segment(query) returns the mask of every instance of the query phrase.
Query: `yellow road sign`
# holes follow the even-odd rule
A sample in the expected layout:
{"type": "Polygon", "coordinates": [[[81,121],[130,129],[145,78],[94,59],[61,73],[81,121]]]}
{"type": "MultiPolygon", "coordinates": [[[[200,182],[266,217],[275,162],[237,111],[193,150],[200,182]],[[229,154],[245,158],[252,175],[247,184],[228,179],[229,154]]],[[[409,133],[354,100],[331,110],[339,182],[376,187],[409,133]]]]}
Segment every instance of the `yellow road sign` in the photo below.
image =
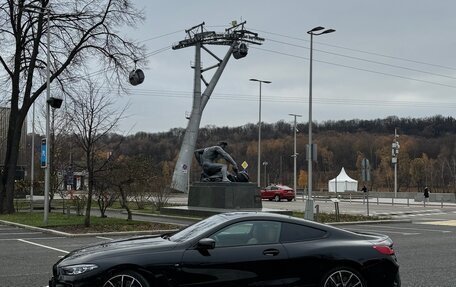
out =
{"type": "Polygon", "coordinates": [[[245,161],[240,165],[244,168],[242,169],[246,169],[248,167],[248,163],[245,161]]]}

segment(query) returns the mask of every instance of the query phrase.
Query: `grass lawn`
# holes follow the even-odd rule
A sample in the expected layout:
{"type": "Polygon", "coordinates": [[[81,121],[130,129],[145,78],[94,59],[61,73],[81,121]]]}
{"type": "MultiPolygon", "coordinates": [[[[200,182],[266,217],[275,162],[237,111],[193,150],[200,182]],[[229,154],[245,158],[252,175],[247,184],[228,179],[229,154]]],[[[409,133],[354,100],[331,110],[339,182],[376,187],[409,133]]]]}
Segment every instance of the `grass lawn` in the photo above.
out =
{"type": "MultiPolygon", "coordinates": [[[[356,215],[344,214],[341,213],[339,216],[339,222],[349,222],[364,221],[377,220],[381,219],[379,217],[371,216],[356,215]]],[[[314,220],[317,222],[323,223],[327,223],[338,222],[335,214],[333,213],[317,213],[319,214],[314,214],[314,220]]],[[[304,217],[304,213],[302,212],[293,212],[293,216],[297,217],[302,218],[304,217]]]]}
{"type": "Polygon", "coordinates": [[[180,227],[175,225],[138,221],[127,221],[126,219],[112,218],[91,217],[91,227],[84,227],[84,216],[71,215],[67,215],[57,212],[50,212],[48,218],[48,225],[44,225],[43,220],[43,213],[39,212],[29,213],[31,212],[17,212],[13,214],[0,215],[0,220],[2,220],[38,227],[51,229],[71,233],[82,233],[105,232],[133,231],[156,230],[164,230],[179,229],[180,227]]]}

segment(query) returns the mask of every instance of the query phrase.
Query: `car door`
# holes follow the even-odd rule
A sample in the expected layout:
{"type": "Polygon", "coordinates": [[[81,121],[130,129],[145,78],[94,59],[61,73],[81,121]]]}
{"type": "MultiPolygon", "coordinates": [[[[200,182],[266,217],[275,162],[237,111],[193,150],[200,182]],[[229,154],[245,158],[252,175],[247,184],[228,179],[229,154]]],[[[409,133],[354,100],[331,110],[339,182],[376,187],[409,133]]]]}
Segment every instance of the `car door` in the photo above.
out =
{"type": "Polygon", "coordinates": [[[282,275],[280,267],[288,258],[284,246],[279,241],[281,222],[255,221],[246,221],[244,222],[239,222],[222,229],[209,237],[216,241],[216,245],[214,249],[207,249],[201,250],[195,247],[190,248],[184,252],[181,267],[179,286],[215,286],[219,287],[238,286],[283,286],[282,275]],[[248,244],[254,224],[262,224],[269,227],[278,233],[275,237],[253,243],[248,244]]]}
{"type": "Polygon", "coordinates": [[[281,230],[281,236],[280,240],[289,255],[289,259],[284,267],[284,284],[292,286],[317,286],[322,278],[324,272],[326,272],[326,268],[331,257],[330,253],[326,255],[325,248],[328,240],[326,231],[309,226],[283,222],[281,230]]]}

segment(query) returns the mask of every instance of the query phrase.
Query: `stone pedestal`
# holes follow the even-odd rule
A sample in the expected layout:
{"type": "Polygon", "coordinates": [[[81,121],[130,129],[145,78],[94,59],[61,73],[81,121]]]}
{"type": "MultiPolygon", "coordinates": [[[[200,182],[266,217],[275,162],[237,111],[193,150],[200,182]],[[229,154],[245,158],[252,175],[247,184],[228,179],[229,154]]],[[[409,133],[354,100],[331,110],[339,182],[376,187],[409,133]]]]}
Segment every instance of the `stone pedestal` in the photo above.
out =
{"type": "Polygon", "coordinates": [[[188,199],[188,207],[190,208],[195,207],[228,209],[232,210],[247,209],[262,209],[262,204],[260,191],[255,183],[225,182],[199,182],[194,184],[190,187],[188,199]]]}

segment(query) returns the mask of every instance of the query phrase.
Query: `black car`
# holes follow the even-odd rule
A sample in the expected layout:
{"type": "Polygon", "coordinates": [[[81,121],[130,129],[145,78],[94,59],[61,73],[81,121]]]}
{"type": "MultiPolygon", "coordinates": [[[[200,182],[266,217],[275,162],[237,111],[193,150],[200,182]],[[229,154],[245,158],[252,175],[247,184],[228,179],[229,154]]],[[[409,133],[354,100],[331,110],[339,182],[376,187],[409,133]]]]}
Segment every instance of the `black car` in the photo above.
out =
{"type": "Polygon", "coordinates": [[[235,212],[216,215],[203,220],[171,235],[132,238],[108,242],[74,251],[57,262],[53,267],[53,277],[48,284],[52,287],[85,286],[121,287],[178,286],[260,286],[379,287],[400,286],[399,267],[393,248],[392,240],[388,236],[380,235],[355,233],[326,225],[279,214],[248,212],[235,212]]]}

